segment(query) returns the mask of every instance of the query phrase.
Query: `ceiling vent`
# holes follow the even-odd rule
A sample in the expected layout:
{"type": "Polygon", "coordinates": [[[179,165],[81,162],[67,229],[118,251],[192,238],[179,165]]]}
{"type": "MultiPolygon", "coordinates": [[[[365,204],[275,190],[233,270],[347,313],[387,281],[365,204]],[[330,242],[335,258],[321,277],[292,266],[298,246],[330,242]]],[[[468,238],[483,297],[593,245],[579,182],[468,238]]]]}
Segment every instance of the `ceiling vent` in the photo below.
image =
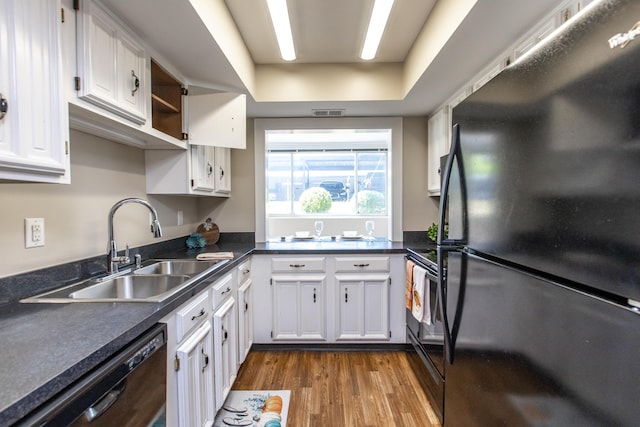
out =
{"type": "Polygon", "coordinates": [[[312,109],[312,116],[315,117],[340,117],[344,116],[345,112],[345,109],[312,109]]]}

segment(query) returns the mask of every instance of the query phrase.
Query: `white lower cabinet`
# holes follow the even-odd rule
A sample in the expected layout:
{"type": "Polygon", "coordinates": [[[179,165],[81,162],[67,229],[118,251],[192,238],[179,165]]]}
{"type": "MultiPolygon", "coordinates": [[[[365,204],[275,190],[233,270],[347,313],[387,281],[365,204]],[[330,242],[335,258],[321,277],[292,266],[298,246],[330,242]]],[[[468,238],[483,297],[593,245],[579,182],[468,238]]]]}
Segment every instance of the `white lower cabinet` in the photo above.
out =
{"type": "Polygon", "coordinates": [[[208,290],[197,295],[170,314],[164,317],[162,322],[167,324],[167,393],[166,416],[167,425],[181,427],[189,427],[212,426],[214,418],[214,404],[215,400],[214,391],[213,352],[213,331],[211,323],[212,307],[208,290]]]}
{"type": "Polygon", "coordinates": [[[236,325],[235,299],[231,296],[222,306],[217,309],[213,316],[214,326],[214,341],[213,345],[215,356],[214,355],[215,371],[215,407],[216,411],[220,409],[229,393],[237,375],[237,347],[236,338],[237,334],[236,325]]]}
{"type": "Polygon", "coordinates": [[[367,340],[376,339],[385,340],[389,339],[389,290],[390,286],[388,274],[369,274],[365,275],[351,274],[341,274],[335,276],[338,295],[337,340],[367,340]]]}
{"type": "Polygon", "coordinates": [[[252,281],[250,276],[251,268],[251,261],[249,260],[240,265],[237,269],[238,293],[237,291],[238,307],[238,363],[242,364],[251,348],[253,341],[253,302],[252,281]]]}
{"type": "Polygon", "coordinates": [[[213,324],[214,381],[215,387],[215,411],[220,410],[236,378],[238,366],[237,349],[237,305],[234,296],[236,289],[233,273],[229,273],[214,282],[211,288],[212,302],[214,309],[212,320],[213,324]]]}
{"type": "Polygon", "coordinates": [[[325,283],[325,275],[302,275],[292,274],[290,275],[274,275],[271,279],[271,285],[273,289],[273,323],[272,336],[273,340],[326,340],[325,311],[325,299],[324,295],[325,283]]]}
{"type": "Polygon", "coordinates": [[[213,343],[211,324],[207,319],[188,339],[177,348],[176,353],[179,366],[177,373],[177,381],[179,426],[184,427],[198,426],[207,427],[212,425],[214,417],[213,404],[213,384],[211,351],[213,343]]]}
{"type": "Polygon", "coordinates": [[[376,343],[381,342],[404,343],[406,339],[404,302],[405,294],[405,271],[403,254],[346,254],[338,255],[301,253],[292,255],[252,255],[252,278],[254,343],[264,344],[306,342],[329,343],[376,343]]]}

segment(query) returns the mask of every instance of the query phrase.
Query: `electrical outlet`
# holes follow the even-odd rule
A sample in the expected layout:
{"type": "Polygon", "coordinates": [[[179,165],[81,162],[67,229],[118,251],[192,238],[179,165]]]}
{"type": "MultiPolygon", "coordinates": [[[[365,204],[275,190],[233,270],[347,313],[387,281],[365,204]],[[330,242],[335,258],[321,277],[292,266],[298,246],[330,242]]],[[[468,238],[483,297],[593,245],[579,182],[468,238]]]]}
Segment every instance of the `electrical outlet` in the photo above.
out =
{"type": "Polygon", "coordinates": [[[44,246],[45,242],[45,227],[43,218],[25,218],[25,248],[39,247],[44,246]]]}
{"type": "Polygon", "coordinates": [[[180,226],[184,224],[183,212],[182,210],[178,210],[177,213],[177,225],[180,226]]]}

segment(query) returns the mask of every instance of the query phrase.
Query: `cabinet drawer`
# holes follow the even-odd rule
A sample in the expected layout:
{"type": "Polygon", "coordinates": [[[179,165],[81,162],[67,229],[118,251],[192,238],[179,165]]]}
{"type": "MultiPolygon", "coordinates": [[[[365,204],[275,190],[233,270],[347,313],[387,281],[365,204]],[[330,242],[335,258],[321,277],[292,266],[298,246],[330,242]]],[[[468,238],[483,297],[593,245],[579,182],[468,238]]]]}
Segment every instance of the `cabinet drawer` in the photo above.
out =
{"type": "Polygon", "coordinates": [[[295,258],[272,258],[272,272],[325,272],[325,257],[313,257],[303,258],[297,257],[295,258]]]}
{"type": "Polygon", "coordinates": [[[230,273],[215,282],[212,288],[212,299],[213,307],[216,308],[224,302],[227,297],[231,296],[233,288],[233,277],[231,273],[230,273]]]}
{"type": "Polygon", "coordinates": [[[248,260],[237,267],[237,283],[239,286],[246,282],[249,279],[250,275],[251,266],[251,262],[252,261],[248,260]]]}
{"type": "Polygon", "coordinates": [[[370,272],[374,271],[383,272],[388,272],[390,269],[390,257],[336,257],[336,272],[370,272]]]}
{"type": "Polygon", "coordinates": [[[177,342],[181,342],[184,337],[185,337],[203,321],[210,318],[213,310],[208,296],[208,292],[204,292],[193,299],[194,300],[176,313],[176,335],[177,342]]]}

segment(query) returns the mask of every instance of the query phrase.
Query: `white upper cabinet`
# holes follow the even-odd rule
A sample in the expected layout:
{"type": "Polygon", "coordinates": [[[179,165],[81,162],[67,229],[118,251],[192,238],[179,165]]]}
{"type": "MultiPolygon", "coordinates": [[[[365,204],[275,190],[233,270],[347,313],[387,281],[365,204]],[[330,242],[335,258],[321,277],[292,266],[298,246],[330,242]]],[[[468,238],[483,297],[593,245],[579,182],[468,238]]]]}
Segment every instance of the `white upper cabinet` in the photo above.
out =
{"type": "MultiPolygon", "coordinates": [[[[242,149],[246,149],[246,98],[245,94],[225,93],[214,93],[212,94],[190,95],[188,100],[189,104],[189,144],[242,149]]],[[[190,87],[190,92],[194,91],[190,87]]]]}
{"type": "Polygon", "coordinates": [[[230,150],[229,148],[192,145],[187,151],[169,150],[145,150],[146,184],[146,190],[148,194],[174,194],[225,197],[229,197],[231,192],[230,150]]]}
{"type": "Polygon", "coordinates": [[[534,27],[532,28],[496,59],[490,63],[463,88],[451,98],[431,116],[428,122],[428,190],[429,196],[440,196],[440,188],[441,172],[440,158],[448,153],[451,145],[451,128],[456,123],[452,123],[453,108],[474,92],[482,87],[503,70],[535,47],[538,43],[551,34],[594,0],[566,0],[561,3],[534,27]]]}
{"type": "Polygon", "coordinates": [[[59,1],[43,0],[0,0],[0,180],[60,183],[69,183],[68,115],[62,92],[61,31],[61,9],[59,1]]]}
{"type": "Polygon", "coordinates": [[[147,88],[146,79],[146,51],[131,33],[126,30],[101,4],[93,0],[80,1],[80,9],[77,20],[77,64],[79,81],[76,86],[79,97],[104,109],[138,124],[144,124],[147,118],[146,109],[147,88]]]}
{"type": "Polygon", "coordinates": [[[450,148],[450,130],[451,120],[450,116],[451,112],[449,107],[445,106],[434,114],[428,121],[428,192],[430,196],[438,196],[440,193],[440,181],[441,177],[440,162],[440,158],[448,153],[450,148]]]}

